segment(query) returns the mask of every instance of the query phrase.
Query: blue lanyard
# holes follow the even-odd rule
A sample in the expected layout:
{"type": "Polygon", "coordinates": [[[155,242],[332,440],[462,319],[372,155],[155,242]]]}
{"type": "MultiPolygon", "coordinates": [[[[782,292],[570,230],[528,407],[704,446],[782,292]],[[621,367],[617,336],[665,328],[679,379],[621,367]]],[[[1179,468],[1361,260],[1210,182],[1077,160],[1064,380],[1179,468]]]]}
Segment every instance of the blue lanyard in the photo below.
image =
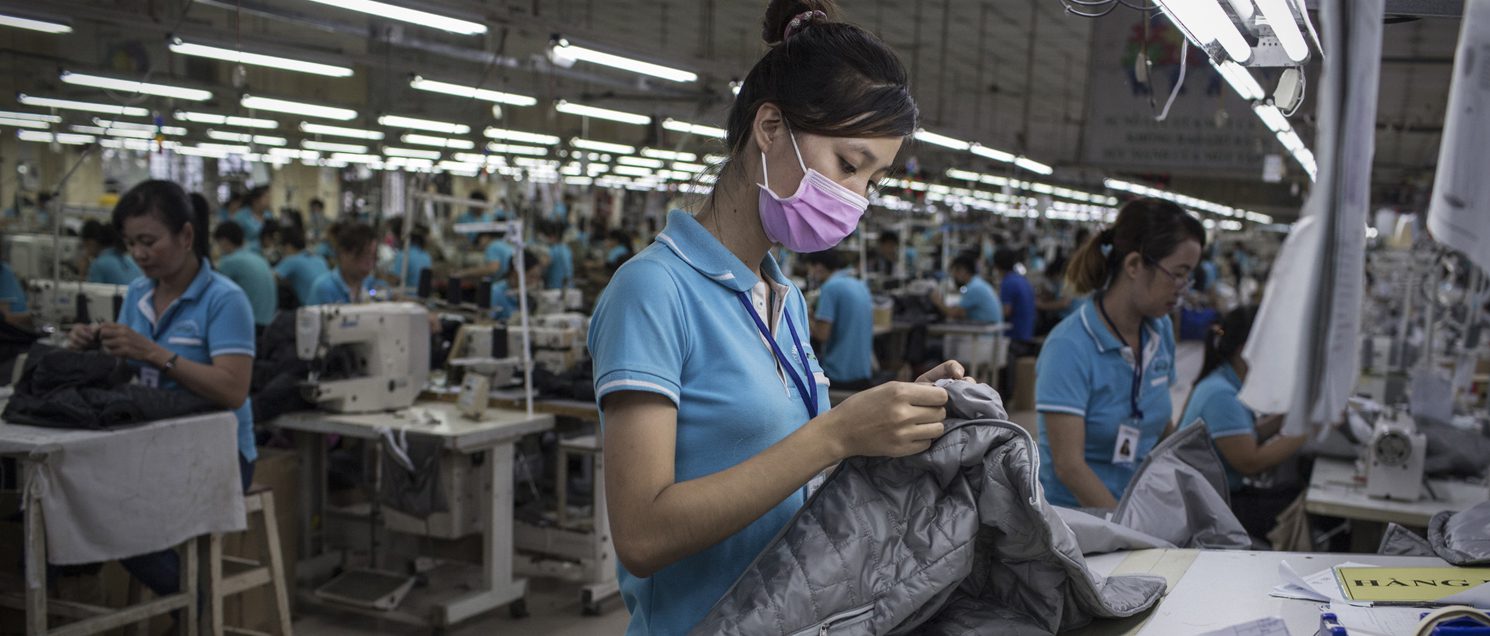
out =
{"type": "MultiPolygon", "coordinates": [[[[1139,330],[1139,347],[1133,350],[1135,355],[1136,365],[1130,395],[1130,403],[1132,416],[1135,421],[1142,421],[1144,416],[1140,406],[1140,401],[1142,388],[1144,368],[1143,361],[1143,349],[1145,345],[1144,336],[1144,326],[1140,323],[1139,330]]],[[[1095,301],[1104,319],[1123,346],[1128,348],[1128,344],[1107,313],[1100,295],[1095,301]]]]}
{"type": "Polygon", "coordinates": [[[775,356],[785,373],[797,387],[810,418],[816,418],[818,414],[818,388],[808,363],[808,357],[802,346],[789,313],[784,312],[788,328],[804,367],[808,381],[804,382],[789,362],[765,323],[750,302],[747,293],[738,291],[737,298],[753,319],[762,336],[768,341],[775,356]]]}

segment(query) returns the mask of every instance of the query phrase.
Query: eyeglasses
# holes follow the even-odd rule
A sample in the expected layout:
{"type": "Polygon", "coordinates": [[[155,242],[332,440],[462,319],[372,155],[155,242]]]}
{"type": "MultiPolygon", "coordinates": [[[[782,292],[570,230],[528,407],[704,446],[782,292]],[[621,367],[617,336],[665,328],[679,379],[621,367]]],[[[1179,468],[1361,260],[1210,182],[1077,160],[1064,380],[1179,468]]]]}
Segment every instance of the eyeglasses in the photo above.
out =
{"type": "Polygon", "coordinates": [[[1193,272],[1182,276],[1174,273],[1163,266],[1157,261],[1145,255],[1144,260],[1165,274],[1169,276],[1175,285],[1185,288],[1187,288],[1193,284],[1195,280],[1193,272]]]}

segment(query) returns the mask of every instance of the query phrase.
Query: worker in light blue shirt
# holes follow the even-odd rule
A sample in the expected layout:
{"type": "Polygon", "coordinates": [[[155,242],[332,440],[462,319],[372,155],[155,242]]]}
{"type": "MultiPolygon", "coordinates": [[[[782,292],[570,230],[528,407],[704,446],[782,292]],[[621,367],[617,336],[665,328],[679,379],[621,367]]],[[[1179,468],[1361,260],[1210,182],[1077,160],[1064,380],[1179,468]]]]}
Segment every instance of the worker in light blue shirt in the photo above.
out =
{"type": "Polygon", "coordinates": [[[80,234],[83,249],[89,260],[86,281],[91,282],[120,285],[127,285],[141,275],[140,271],[133,261],[121,248],[122,241],[117,232],[110,226],[95,220],[89,220],[84,225],[80,234]]]}
{"type": "MultiPolygon", "coordinates": [[[[495,216],[488,211],[484,203],[481,207],[470,206],[456,218],[455,224],[466,224],[488,222],[494,220],[495,216]]],[[[472,200],[484,202],[488,201],[488,196],[484,191],[474,190],[467,197],[472,200]]],[[[473,245],[477,242],[479,234],[472,232],[460,234],[466,241],[473,245]]]]}
{"type": "Polygon", "coordinates": [[[395,279],[400,280],[400,287],[407,288],[417,287],[423,271],[432,270],[433,259],[425,249],[427,231],[422,227],[416,226],[409,237],[408,266],[406,272],[404,262],[404,253],[401,248],[396,252],[390,264],[389,273],[395,279]]]}
{"type": "Polygon", "coordinates": [[[262,252],[262,246],[260,242],[260,236],[270,205],[268,186],[259,186],[249,191],[244,198],[244,206],[234,215],[232,220],[243,230],[245,245],[254,252],[262,252]]]}
{"type": "Polygon", "coordinates": [[[962,291],[961,299],[956,306],[946,304],[940,293],[933,294],[932,301],[948,319],[952,320],[991,324],[1001,324],[1004,319],[1004,311],[997,295],[990,284],[977,274],[977,260],[975,256],[965,254],[954,259],[950,268],[950,273],[953,280],[962,291]]]}
{"type": "Polygon", "coordinates": [[[247,296],[253,311],[255,324],[260,330],[270,323],[278,309],[278,287],[272,270],[264,257],[246,248],[241,227],[233,223],[219,225],[212,235],[219,251],[217,270],[240,287],[247,296]]]}
{"type": "MultiPolygon", "coordinates": [[[[514,256],[506,269],[510,272],[505,278],[492,284],[490,295],[492,317],[497,320],[509,320],[518,315],[521,308],[519,294],[522,284],[518,279],[516,257],[514,256]]],[[[534,251],[525,249],[523,253],[526,267],[526,284],[530,295],[537,290],[535,286],[544,270],[543,262],[534,251]]],[[[534,310],[530,303],[529,310],[534,310]]]]}
{"type": "Polygon", "coordinates": [[[564,224],[557,222],[546,222],[540,226],[540,239],[548,245],[548,255],[547,264],[543,272],[544,286],[549,289],[562,289],[572,286],[574,274],[573,254],[570,248],[563,242],[564,224]]]}
{"type": "Polygon", "coordinates": [[[821,365],[833,385],[841,389],[864,388],[873,375],[873,302],[867,285],[853,276],[841,253],[832,250],[802,255],[808,266],[809,279],[821,284],[813,319],[813,338],[825,347],[821,365]]]}
{"type": "Polygon", "coordinates": [[[335,232],[337,267],[319,277],[312,286],[310,305],[364,303],[384,298],[389,295],[385,286],[373,275],[376,266],[377,236],[372,227],[364,223],[356,222],[341,227],[335,232]]]}
{"type": "Polygon", "coordinates": [[[315,254],[305,252],[305,236],[303,231],[297,228],[287,228],[283,233],[281,241],[284,256],[274,268],[275,276],[292,288],[300,305],[305,306],[313,304],[313,290],[315,282],[323,275],[330,271],[325,259],[315,254]]]}
{"type": "Polygon", "coordinates": [[[32,323],[32,317],[29,311],[27,297],[23,287],[8,263],[0,262],[0,312],[7,323],[28,329],[32,323]]]}

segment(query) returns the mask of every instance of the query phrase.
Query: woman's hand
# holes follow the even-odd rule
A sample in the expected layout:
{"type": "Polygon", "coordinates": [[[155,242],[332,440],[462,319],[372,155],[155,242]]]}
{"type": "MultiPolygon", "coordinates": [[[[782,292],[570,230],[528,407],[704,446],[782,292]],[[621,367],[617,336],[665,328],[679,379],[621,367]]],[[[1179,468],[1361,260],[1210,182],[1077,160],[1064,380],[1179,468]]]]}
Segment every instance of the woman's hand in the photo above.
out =
{"type": "Polygon", "coordinates": [[[814,422],[826,436],[839,459],[854,456],[883,456],[896,457],[910,455],[924,451],[944,432],[945,408],[948,396],[944,389],[926,384],[892,382],[853,395],[814,422]]]}
{"type": "Polygon", "coordinates": [[[78,323],[73,326],[68,335],[67,345],[69,349],[76,351],[82,351],[91,349],[96,347],[99,328],[97,324],[78,323]]]}
{"type": "Polygon", "coordinates": [[[103,350],[114,356],[160,366],[165,362],[167,352],[157,344],[127,326],[117,323],[106,323],[96,327],[102,339],[103,350]]]}
{"type": "Polygon", "coordinates": [[[927,372],[921,376],[915,381],[918,383],[934,383],[941,380],[963,380],[972,381],[972,378],[966,377],[964,368],[957,360],[948,360],[927,372]]]}

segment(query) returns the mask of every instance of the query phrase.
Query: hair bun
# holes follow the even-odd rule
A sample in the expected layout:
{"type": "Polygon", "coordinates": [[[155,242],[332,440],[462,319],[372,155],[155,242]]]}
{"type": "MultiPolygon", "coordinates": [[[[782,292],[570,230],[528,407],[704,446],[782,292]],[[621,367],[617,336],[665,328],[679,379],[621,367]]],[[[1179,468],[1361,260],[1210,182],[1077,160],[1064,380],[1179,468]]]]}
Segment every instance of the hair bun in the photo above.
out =
{"type": "Polygon", "coordinates": [[[765,14],[762,26],[762,37],[767,44],[774,45],[782,42],[809,24],[835,21],[837,17],[836,7],[833,0],[771,0],[765,14]]]}

